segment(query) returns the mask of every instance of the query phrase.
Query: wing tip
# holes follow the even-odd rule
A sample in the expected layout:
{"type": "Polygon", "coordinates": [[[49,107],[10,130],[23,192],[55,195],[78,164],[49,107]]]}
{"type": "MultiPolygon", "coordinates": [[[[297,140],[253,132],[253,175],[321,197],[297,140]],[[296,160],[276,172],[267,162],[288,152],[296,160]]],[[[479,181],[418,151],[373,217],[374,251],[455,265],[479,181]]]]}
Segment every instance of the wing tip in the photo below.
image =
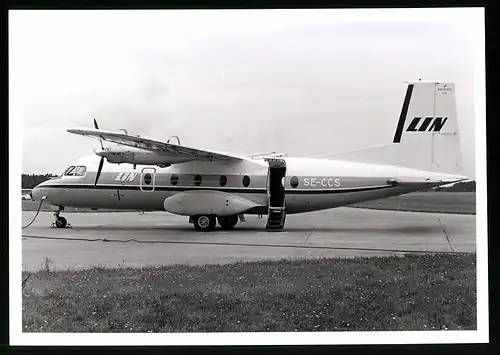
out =
{"type": "Polygon", "coordinates": [[[108,132],[100,130],[90,129],[67,129],[66,131],[70,133],[77,134],[87,134],[104,133],[108,133],[108,132]]]}

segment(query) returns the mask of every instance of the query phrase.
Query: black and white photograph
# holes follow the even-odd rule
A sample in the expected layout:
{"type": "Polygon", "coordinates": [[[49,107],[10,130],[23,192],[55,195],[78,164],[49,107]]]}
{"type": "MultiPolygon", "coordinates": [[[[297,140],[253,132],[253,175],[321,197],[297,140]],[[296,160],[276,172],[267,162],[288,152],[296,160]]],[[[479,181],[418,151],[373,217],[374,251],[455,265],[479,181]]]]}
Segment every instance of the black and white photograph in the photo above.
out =
{"type": "Polygon", "coordinates": [[[244,345],[462,343],[488,342],[488,272],[486,196],[484,8],[389,8],[379,9],[9,10],[9,79],[10,261],[10,338],[13,345],[244,345]]]}

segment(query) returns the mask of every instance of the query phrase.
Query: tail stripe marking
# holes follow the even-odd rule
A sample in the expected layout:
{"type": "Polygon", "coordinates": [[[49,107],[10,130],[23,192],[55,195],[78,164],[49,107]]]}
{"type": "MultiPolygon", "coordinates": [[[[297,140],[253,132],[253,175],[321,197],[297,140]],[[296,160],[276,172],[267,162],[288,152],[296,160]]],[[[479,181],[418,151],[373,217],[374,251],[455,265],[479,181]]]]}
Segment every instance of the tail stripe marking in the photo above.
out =
{"type": "Polygon", "coordinates": [[[404,127],[405,122],[412,93],[414,85],[410,84],[408,87],[405,97],[400,116],[399,120],[393,141],[393,143],[400,143],[402,134],[404,127]]]}

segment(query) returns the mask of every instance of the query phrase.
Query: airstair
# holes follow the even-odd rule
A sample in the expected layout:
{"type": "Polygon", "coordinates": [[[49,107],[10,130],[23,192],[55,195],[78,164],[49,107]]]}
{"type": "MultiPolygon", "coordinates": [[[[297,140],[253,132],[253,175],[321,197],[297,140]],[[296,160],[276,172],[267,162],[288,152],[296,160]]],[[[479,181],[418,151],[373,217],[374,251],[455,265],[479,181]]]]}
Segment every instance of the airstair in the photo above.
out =
{"type": "Polygon", "coordinates": [[[268,218],[266,226],[266,230],[282,230],[284,226],[286,216],[285,195],[284,180],[286,173],[286,163],[284,159],[270,158],[267,159],[269,166],[267,184],[268,206],[268,218]]]}

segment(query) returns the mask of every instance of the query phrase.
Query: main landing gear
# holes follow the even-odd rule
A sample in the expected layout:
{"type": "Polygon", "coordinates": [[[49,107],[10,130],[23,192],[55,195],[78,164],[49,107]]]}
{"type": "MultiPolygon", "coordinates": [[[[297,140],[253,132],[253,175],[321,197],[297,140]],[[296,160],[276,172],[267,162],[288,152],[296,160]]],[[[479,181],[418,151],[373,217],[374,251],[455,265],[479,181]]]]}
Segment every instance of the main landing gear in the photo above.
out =
{"type": "Polygon", "coordinates": [[[214,231],[216,226],[216,222],[218,222],[222,229],[226,230],[234,228],[238,221],[238,215],[226,216],[204,215],[195,215],[197,216],[190,217],[190,221],[194,226],[197,231],[201,231],[206,232],[214,231]]]}
{"type": "Polygon", "coordinates": [[[225,216],[217,217],[217,220],[219,224],[223,230],[228,230],[234,228],[238,222],[238,217],[237,215],[233,215],[231,216],[225,216]]]}
{"type": "Polygon", "coordinates": [[[193,217],[192,218],[192,222],[194,226],[197,231],[209,232],[215,230],[216,222],[216,217],[213,215],[197,215],[193,217]]]}
{"type": "Polygon", "coordinates": [[[60,212],[65,209],[64,208],[63,206],[59,206],[59,207],[58,211],[54,213],[55,221],[51,226],[51,227],[60,228],[71,228],[71,224],[68,223],[66,219],[66,218],[60,216],[60,212]]]}

